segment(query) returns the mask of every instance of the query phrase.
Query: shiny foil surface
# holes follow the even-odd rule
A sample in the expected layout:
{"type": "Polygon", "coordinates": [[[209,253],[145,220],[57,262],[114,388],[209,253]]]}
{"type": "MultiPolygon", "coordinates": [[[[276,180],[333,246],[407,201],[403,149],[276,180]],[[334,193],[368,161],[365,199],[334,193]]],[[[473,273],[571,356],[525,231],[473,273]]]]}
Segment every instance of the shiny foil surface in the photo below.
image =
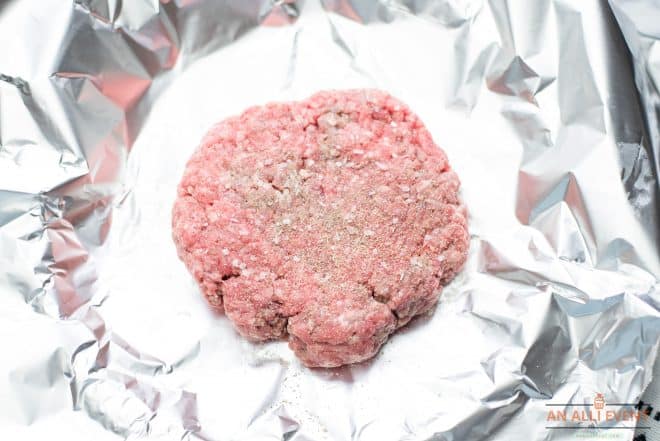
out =
{"type": "MultiPolygon", "coordinates": [[[[0,2],[0,378],[0,439],[115,440],[554,440],[575,439],[575,431],[546,429],[549,405],[590,404],[599,392],[607,403],[635,403],[649,382],[660,336],[658,157],[660,153],[660,4],[653,0],[311,0],[303,1],[238,0],[17,0],[0,2]],[[398,331],[372,361],[338,369],[304,369],[283,341],[252,345],[238,336],[224,316],[211,313],[175,252],[170,229],[170,211],[185,163],[210,125],[255,104],[304,98],[320,89],[378,87],[398,97],[419,114],[461,178],[462,197],[470,212],[471,249],[466,269],[445,289],[436,311],[398,331]]],[[[633,430],[609,431],[630,440],[633,430]]],[[[631,426],[630,422],[602,422],[604,426],[631,426]]]]}

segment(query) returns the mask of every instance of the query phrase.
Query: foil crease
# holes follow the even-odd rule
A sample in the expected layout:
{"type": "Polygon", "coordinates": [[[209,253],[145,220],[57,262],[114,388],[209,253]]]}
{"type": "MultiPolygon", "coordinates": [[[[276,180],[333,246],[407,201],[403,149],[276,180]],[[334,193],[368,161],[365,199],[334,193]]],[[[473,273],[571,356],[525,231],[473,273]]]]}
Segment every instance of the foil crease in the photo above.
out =
{"type": "Polygon", "coordinates": [[[0,2],[0,269],[0,397],[1,438],[251,440],[573,440],[573,432],[546,430],[547,403],[590,403],[598,392],[610,403],[634,403],[649,382],[660,339],[660,218],[658,188],[660,148],[660,5],[650,0],[519,1],[507,0],[310,0],[304,1],[121,0],[26,0],[0,2]],[[322,88],[379,87],[399,97],[421,116],[461,178],[473,236],[467,268],[445,290],[436,311],[397,332],[372,362],[329,370],[303,368],[283,342],[254,345],[239,339],[225,318],[209,311],[176,255],[170,237],[170,209],[185,162],[210,124],[254,104],[302,98],[322,88]]]}

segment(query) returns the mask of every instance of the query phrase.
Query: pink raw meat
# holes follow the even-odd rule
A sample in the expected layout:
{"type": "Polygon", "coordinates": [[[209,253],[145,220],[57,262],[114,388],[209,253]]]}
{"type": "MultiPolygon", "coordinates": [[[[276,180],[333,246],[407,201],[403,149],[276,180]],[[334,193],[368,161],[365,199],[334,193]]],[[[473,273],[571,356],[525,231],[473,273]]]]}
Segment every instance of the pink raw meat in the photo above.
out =
{"type": "Polygon", "coordinates": [[[464,265],[469,241],[465,211],[458,198],[459,180],[417,116],[395,98],[376,90],[323,91],[302,102],[270,104],[251,108],[212,127],[187,165],[173,210],[173,235],[179,255],[213,307],[224,311],[239,332],[254,342],[288,337],[290,346],[306,366],[332,367],[361,361],[374,356],[393,331],[434,306],[442,289],[464,265]]]}

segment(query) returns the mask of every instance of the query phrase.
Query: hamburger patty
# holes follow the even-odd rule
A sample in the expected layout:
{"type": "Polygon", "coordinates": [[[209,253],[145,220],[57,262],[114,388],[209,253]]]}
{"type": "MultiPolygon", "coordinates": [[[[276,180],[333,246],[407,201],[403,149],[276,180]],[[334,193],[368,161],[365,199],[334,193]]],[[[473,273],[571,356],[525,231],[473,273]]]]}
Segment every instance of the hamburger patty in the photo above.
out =
{"type": "Polygon", "coordinates": [[[372,358],[391,333],[434,306],[444,285],[450,281],[465,262],[469,240],[465,211],[457,196],[460,181],[418,117],[397,99],[377,90],[324,91],[300,102],[271,104],[251,108],[212,127],[188,162],[173,210],[173,237],[179,254],[212,307],[223,311],[242,335],[254,341],[284,338],[306,366],[332,367],[372,358]]]}

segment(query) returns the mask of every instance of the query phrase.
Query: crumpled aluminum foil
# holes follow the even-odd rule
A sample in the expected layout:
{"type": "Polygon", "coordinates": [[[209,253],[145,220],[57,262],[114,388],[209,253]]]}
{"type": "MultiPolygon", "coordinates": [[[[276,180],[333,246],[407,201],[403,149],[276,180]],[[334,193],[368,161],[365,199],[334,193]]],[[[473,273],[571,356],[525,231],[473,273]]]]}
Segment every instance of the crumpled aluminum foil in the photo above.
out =
{"type": "MultiPolygon", "coordinates": [[[[0,438],[90,440],[147,439],[170,440],[541,440],[574,439],[575,432],[546,429],[547,403],[590,403],[598,392],[610,403],[634,403],[649,382],[660,336],[660,218],[658,188],[660,145],[660,5],[650,0],[535,0],[311,0],[303,1],[121,0],[25,0],[0,2],[0,406],[0,438]],[[434,315],[419,319],[396,334],[372,362],[331,370],[312,370],[302,367],[283,342],[252,345],[236,335],[225,317],[209,311],[176,254],[170,236],[170,209],[184,164],[208,126],[253,104],[302,98],[322,88],[379,87],[399,97],[421,116],[461,177],[473,238],[467,268],[445,291],[434,315]]],[[[633,430],[620,430],[621,439],[631,439],[633,430]]]]}

